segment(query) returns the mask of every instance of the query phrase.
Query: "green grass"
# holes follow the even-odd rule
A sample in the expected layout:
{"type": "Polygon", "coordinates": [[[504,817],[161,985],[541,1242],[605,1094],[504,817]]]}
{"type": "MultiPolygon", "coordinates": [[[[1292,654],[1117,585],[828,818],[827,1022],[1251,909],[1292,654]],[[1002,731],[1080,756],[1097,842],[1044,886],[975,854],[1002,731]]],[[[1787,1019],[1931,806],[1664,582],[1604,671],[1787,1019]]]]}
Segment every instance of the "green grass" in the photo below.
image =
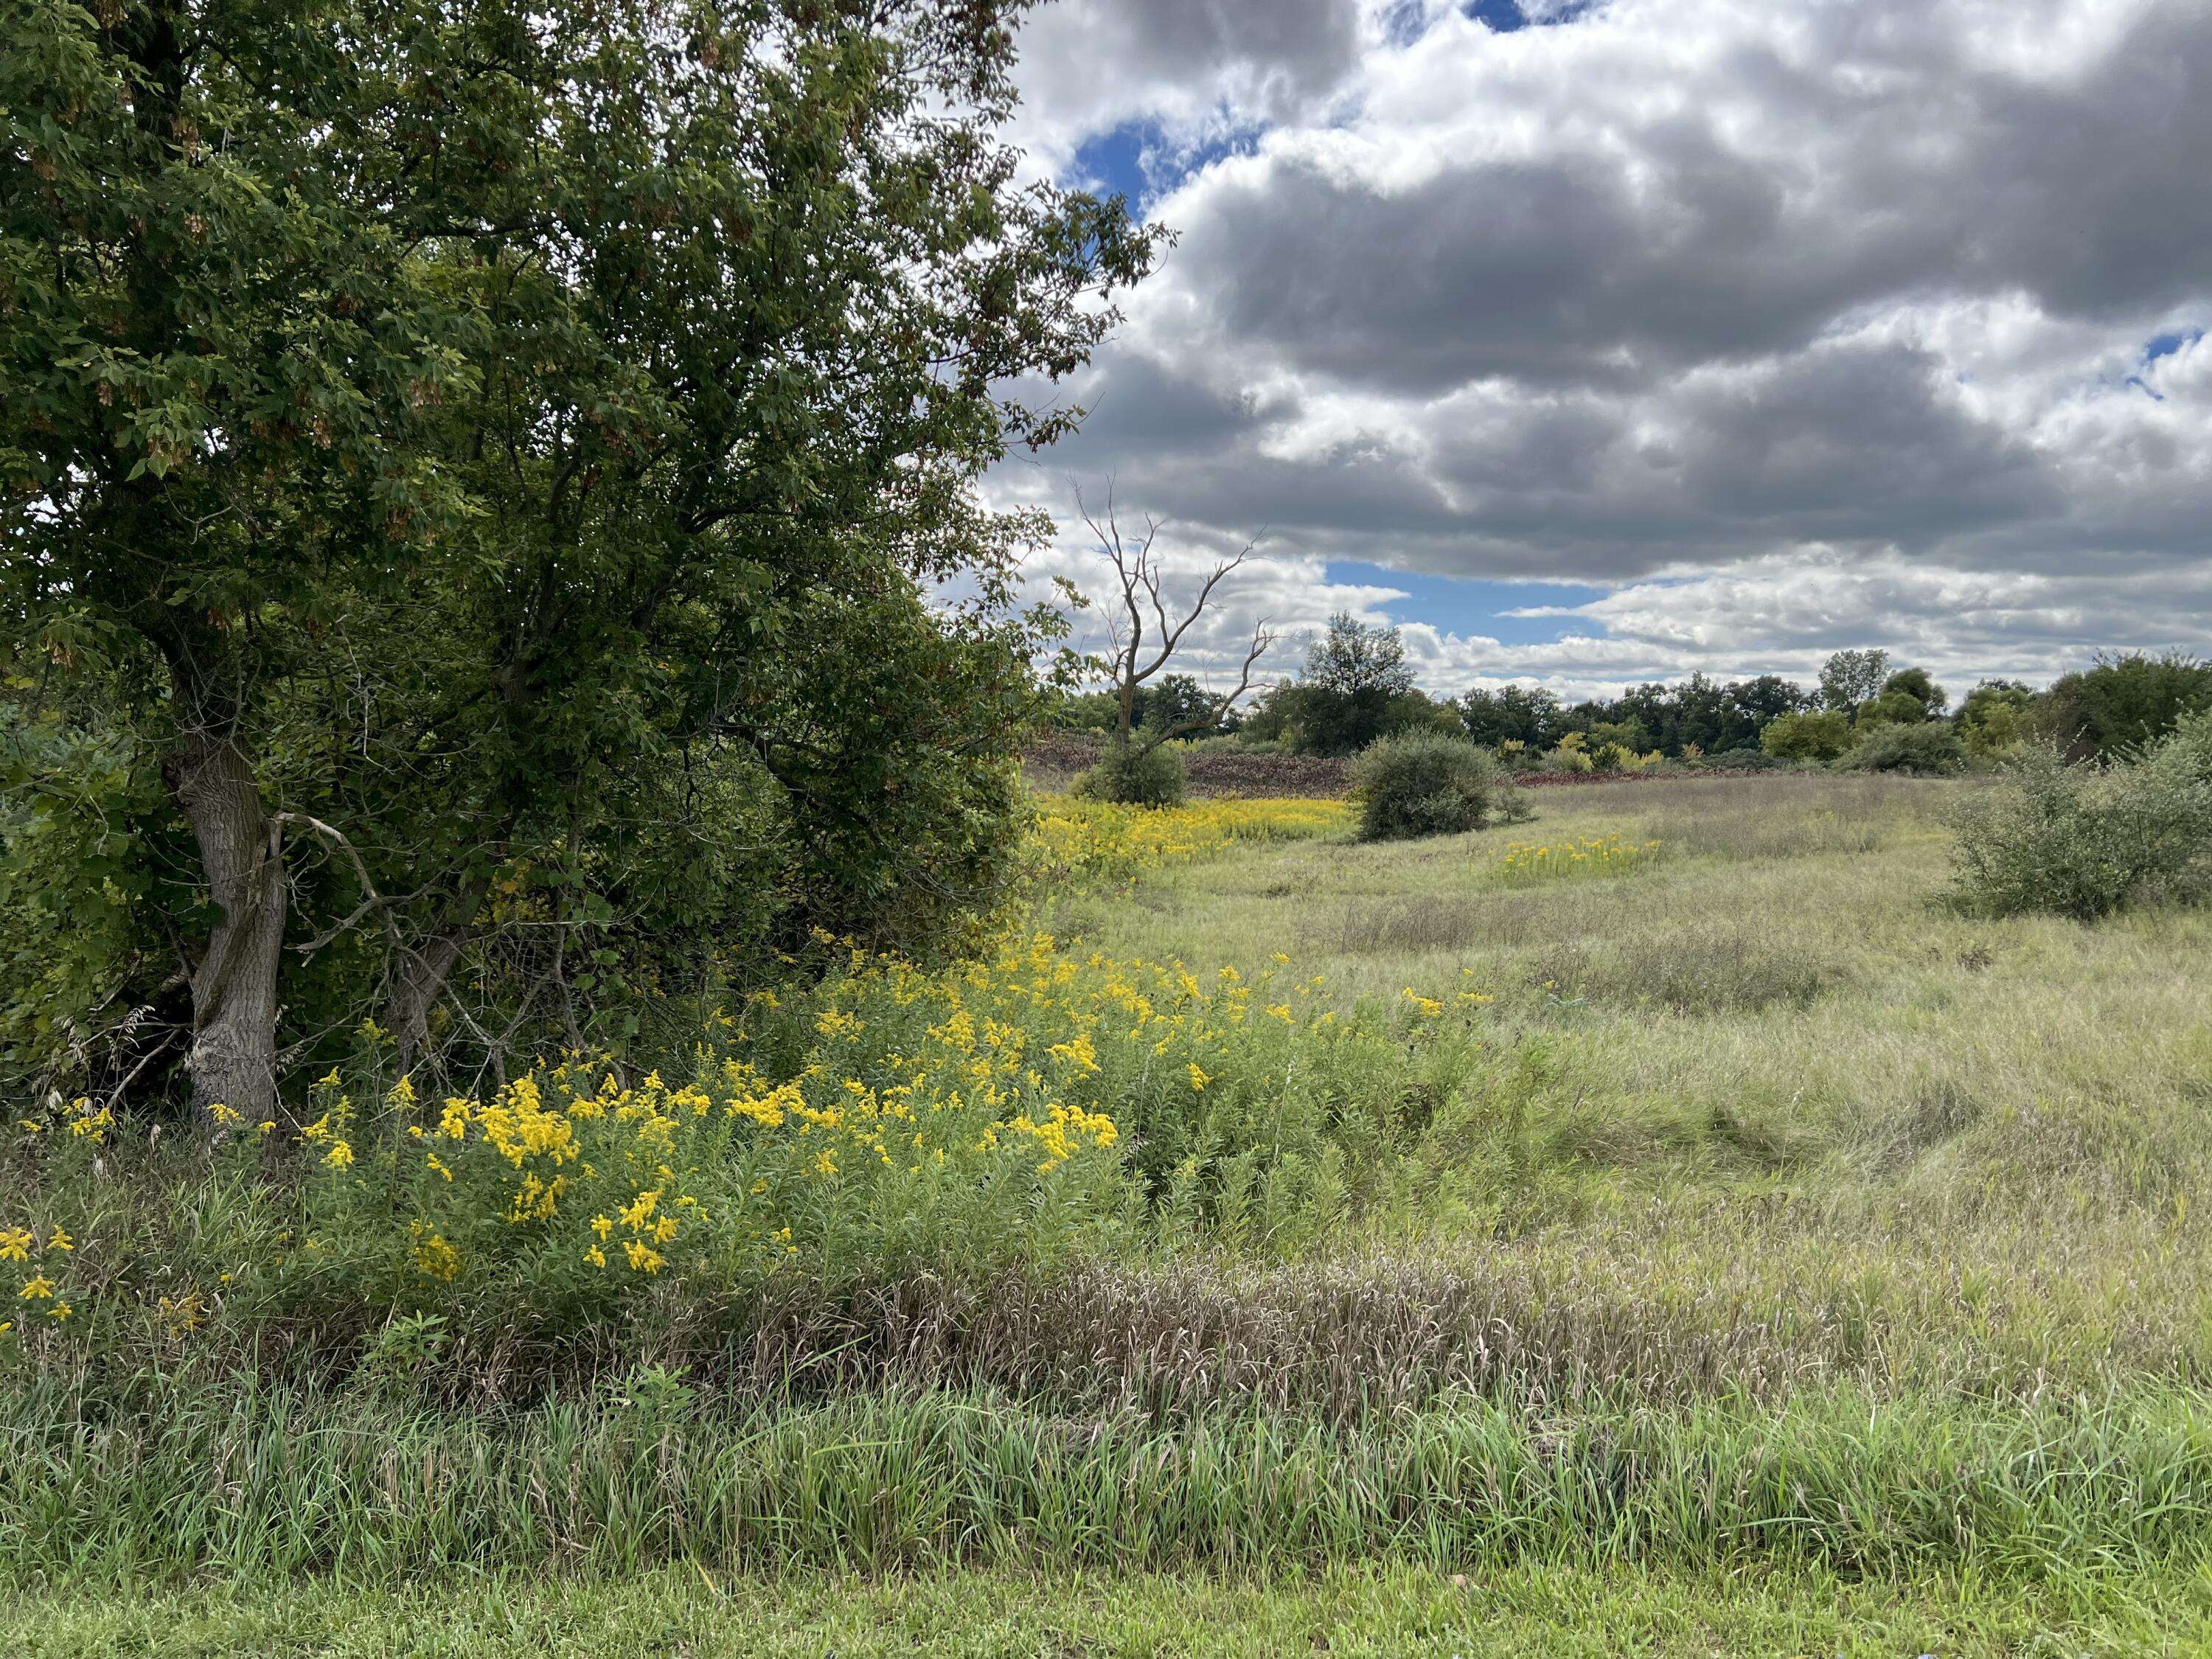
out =
{"type": "Polygon", "coordinates": [[[1339,1425],[1284,1412],[1218,1410],[1160,1423],[1135,1413],[1074,1414],[972,1395],[904,1393],[736,1405],[636,1381],[589,1401],[489,1412],[408,1406],[387,1397],[319,1395],[239,1382],[228,1388],[149,1388],[137,1408],[82,1418],[52,1391],[16,1400],[0,1483],[0,1556],[11,1583],[95,1585],[219,1579],[250,1585],[311,1573],[382,1585],[463,1572],[644,1570],[693,1559],[716,1569],[997,1567],[1255,1571],[1387,1560],[1472,1572],[1523,1565],[1820,1570],[1903,1580],[1934,1572],[2079,1583],[2212,1559],[2212,1401],[2191,1391],[2019,1407],[1816,1389],[1779,1407],[1732,1398],[1661,1411],[1594,1399],[1551,1415],[1467,1400],[1367,1425],[1339,1425]]]}
{"type": "Polygon", "coordinates": [[[1869,1656],[2144,1655],[2200,1651],[2212,1641],[2212,1583],[2191,1575],[2103,1581],[2081,1589],[2002,1592],[1954,1577],[1872,1584],[1814,1572],[1672,1576],[1628,1567],[1599,1572],[1555,1566],[1512,1568],[1477,1576],[1357,1566],[1255,1579],[1093,1573],[979,1571],[870,1580],[825,1575],[732,1576],[686,1565],[616,1579],[457,1581],[397,1593],[308,1584],[112,1598],[35,1597],[0,1605],[0,1649],[33,1659],[132,1655],[146,1659],[226,1659],[241,1654],[382,1659],[398,1655],[475,1659],[637,1659],[902,1655],[1033,1659],[1036,1656],[1445,1655],[1475,1656],[1785,1654],[1869,1656]]]}
{"type": "Polygon", "coordinates": [[[1541,1271],[1604,1322],[1621,1297],[1824,1329],[1805,1364],[1908,1385],[2004,1391],[2212,1375],[2212,912],[2155,908],[2090,926],[2046,917],[1972,921],[1940,904],[1948,871],[1944,811],[1970,783],[1808,777],[1627,784],[1539,792],[1542,817],[1512,838],[1562,842],[1613,834],[1662,844],[1648,868],[1535,888],[1501,885],[1486,867],[1501,831],[1393,846],[1304,843],[1160,872],[1122,903],[1066,899],[1055,917],[1076,946],[1251,966],[1283,951],[1346,1002],[1459,983],[1496,997],[1482,1016],[1500,1061],[1472,1098],[1498,1103],[1463,1152],[1486,1197],[1475,1211],[1492,1270],[1541,1271]]]}
{"type": "Polygon", "coordinates": [[[1064,892],[1042,915],[1070,950],[1323,978],[1322,1000],[1370,1011],[1358,1076],[1285,1048],[1308,1116],[1401,1125],[1332,1231],[1288,1252],[1132,1228],[1127,1255],[777,1289],[757,1305],[691,1306],[673,1282],[544,1382],[542,1330],[459,1314],[433,1358],[380,1370],[295,1322],[222,1318],[136,1354],[15,1370],[0,1401],[0,1579],[23,1597],[0,1620],[5,1652],[2193,1652],[2212,1640],[2212,911],[2152,907],[2100,923],[1966,918],[1944,907],[1948,809],[1972,783],[1760,777],[1536,791],[1535,824],[1413,843],[1279,842],[1152,872],[1125,892],[1064,892]],[[1502,878],[1489,855],[1510,838],[1560,845],[1612,836],[1660,848],[1627,869],[1537,883],[1502,878]],[[633,1376],[655,1360],[689,1368],[683,1386],[633,1376]]]}

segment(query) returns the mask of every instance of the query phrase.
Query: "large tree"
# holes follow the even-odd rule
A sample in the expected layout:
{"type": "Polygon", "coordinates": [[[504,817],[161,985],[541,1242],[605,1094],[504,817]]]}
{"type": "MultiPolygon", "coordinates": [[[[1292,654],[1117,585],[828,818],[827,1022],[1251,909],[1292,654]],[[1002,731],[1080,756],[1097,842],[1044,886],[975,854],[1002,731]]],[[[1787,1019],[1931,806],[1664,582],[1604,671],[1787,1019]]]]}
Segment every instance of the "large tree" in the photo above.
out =
{"type": "MultiPolygon", "coordinates": [[[[951,907],[1008,814],[1002,756],[1025,713],[1030,629],[1007,610],[1009,560],[1033,526],[984,514],[969,486],[1010,441],[1048,442],[1067,418],[1008,402],[1006,385],[1078,367],[1115,318],[1103,295],[1142,275],[1154,244],[1115,203],[1020,185],[1004,142],[1016,3],[769,0],[732,8],[625,0],[543,9],[499,0],[122,3],[103,12],[32,0],[7,58],[0,325],[9,597],[21,635],[106,665],[101,694],[160,748],[169,796],[189,824],[211,917],[178,932],[191,986],[191,1084],[196,1100],[265,1110],[280,1072],[279,1002],[292,1051],[368,1011],[418,1051],[458,965],[513,981],[508,1032],[574,1010],[608,975],[667,968],[625,957],[620,927],[651,916],[702,959],[797,913],[833,923],[951,907]],[[978,597],[950,608],[935,597],[954,578],[978,597]]],[[[486,1052],[503,1036],[462,1011],[486,1052]]]]}
{"type": "Polygon", "coordinates": [[[0,83],[0,465],[6,479],[5,571],[10,620],[52,660],[112,663],[129,690],[103,711],[134,716],[156,734],[162,781],[189,829],[212,921],[182,945],[191,994],[189,1062],[201,1099],[264,1108],[272,1097],[280,947],[287,926],[286,815],[270,808],[256,775],[256,735],[269,696],[359,586],[406,559],[410,538],[454,506],[434,456],[416,444],[421,410],[466,389],[480,336],[472,301],[446,298],[441,271],[410,239],[386,191],[402,169],[391,149],[393,86],[366,49],[383,6],[120,3],[94,12],[49,0],[10,4],[0,83]]]}

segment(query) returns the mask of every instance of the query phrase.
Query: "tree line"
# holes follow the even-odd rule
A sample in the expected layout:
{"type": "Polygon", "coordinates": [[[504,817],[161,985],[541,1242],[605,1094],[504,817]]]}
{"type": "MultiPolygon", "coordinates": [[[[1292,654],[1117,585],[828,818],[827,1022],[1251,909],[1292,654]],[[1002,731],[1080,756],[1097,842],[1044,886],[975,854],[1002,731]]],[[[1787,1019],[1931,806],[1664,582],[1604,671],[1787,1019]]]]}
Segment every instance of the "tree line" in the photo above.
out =
{"type": "MultiPolygon", "coordinates": [[[[1138,729],[1279,745],[1297,754],[1354,755],[1383,738],[1419,731],[1459,733],[1484,746],[1535,755],[1562,746],[1735,764],[1837,761],[1887,731],[1927,728],[1964,756],[1993,756],[2033,740],[2053,744],[2075,760],[2122,754],[2171,731],[2181,714],[2212,706],[2212,666],[2180,654],[2106,653],[2039,692],[2019,680],[1984,679],[1958,702],[1923,667],[1893,665],[1887,650],[1866,647],[1833,653],[1813,686],[1771,674],[1723,683],[1704,674],[1632,687],[1615,697],[1566,702],[1545,687],[1513,683],[1437,697],[1417,687],[1399,629],[1340,613],[1311,644],[1299,674],[1276,681],[1243,714],[1189,674],[1167,673],[1133,689],[1127,702],[1138,729]]],[[[1065,727],[1113,731],[1123,715],[1117,693],[1063,696],[1054,716],[1065,727]]]]}

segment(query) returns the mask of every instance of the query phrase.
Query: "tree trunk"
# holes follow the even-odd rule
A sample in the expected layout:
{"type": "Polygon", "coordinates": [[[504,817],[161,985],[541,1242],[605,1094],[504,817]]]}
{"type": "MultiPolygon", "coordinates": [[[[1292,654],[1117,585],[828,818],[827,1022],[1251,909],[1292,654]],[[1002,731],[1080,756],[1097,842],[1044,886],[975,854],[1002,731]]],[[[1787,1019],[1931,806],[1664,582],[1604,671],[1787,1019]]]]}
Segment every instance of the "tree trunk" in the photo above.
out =
{"type": "Polygon", "coordinates": [[[404,953],[387,1006],[386,1026],[396,1040],[398,1065],[403,1076],[412,1069],[428,1042],[428,1020],[468,937],[465,928],[455,925],[434,933],[420,945],[404,953]]]}
{"type": "Polygon", "coordinates": [[[278,970],[287,912],[281,826],[267,814],[247,758],[230,738],[210,734],[188,735],[164,765],[165,776],[195,836],[202,865],[221,915],[191,981],[194,1036],[188,1059],[194,1110],[204,1115],[219,1103],[258,1121],[273,1116],[276,1103],[275,1059],[278,970]]]}

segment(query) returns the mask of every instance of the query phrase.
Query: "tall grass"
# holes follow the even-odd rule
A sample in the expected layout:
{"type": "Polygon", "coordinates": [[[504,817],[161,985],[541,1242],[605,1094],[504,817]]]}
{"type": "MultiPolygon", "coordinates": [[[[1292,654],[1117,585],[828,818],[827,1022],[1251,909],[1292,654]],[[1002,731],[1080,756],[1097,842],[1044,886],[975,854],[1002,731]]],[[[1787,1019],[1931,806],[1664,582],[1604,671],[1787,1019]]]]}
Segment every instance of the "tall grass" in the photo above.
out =
{"type": "MultiPolygon", "coordinates": [[[[820,986],[734,1012],[654,1082],[544,1077],[535,1111],[566,1114],[580,1156],[520,1103],[430,1169],[443,1103],[395,1107],[379,1091],[286,1154],[179,1148],[129,1125],[0,1152],[6,1226],[80,1311],[65,1323],[26,1302],[0,1343],[0,1572],[20,1584],[330,1571],[392,1584],[455,1569],[634,1572],[657,1562],[1237,1570],[1376,1558],[1457,1569],[1546,1562],[2050,1577],[2203,1562],[2212,1464],[2212,912],[2165,906],[2086,927],[2045,916],[1981,921],[1942,907],[1947,806],[1977,784],[1791,778],[1592,787],[1546,799],[1547,841],[1664,844],[1611,879],[1500,886],[1468,838],[1356,847],[1305,811],[1239,804],[1231,854],[1200,858],[1175,825],[1102,816],[1065,831],[1083,894],[1046,905],[1056,933],[942,971],[847,957],[820,986]],[[591,1263],[592,1204],[515,1218],[526,1181],[593,1166],[629,1206],[635,1124],[676,1150],[663,1202],[694,1194],[655,1271],[591,1263]],[[1115,1125],[1050,1141],[1054,1105],[1115,1125]],[[620,1296],[538,1296],[560,1284],[621,1285],[620,1296]]],[[[605,1212],[617,1241],[659,1224],[605,1212]]]]}
{"type": "Polygon", "coordinates": [[[849,1396],[825,1405],[726,1413],[701,1409],[678,1383],[651,1376],[522,1413],[408,1410],[374,1401],[314,1400],[267,1383],[155,1395],[141,1412],[86,1420],[63,1391],[39,1389],[11,1403],[0,1482],[0,1559],[13,1583],[262,1579],[313,1571],[369,1583],[449,1571],[565,1568],[629,1574],[673,1559],[738,1567],[895,1567],[976,1562],[1055,1569],[1241,1569],[1388,1559],[1460,1570],[1511,1563],[1813,1564],[1851,1574],[1907,1575],[1943,1567],[2018,1577],[2130,1571],[2203,1556],[2212,1540],[2212,1417],[2203,1397],[2183,1393],[2011,1411],[1818,1395],[1773,1413],[1723,1401],[1679,1413],[1595,1412],[1547,1422],[1475,1402],[1356,1430],[1279,1413],[1218,1413],[1167,1428],[1130,1417],[1054,1417],[961,1395],[849,1396]]]}

